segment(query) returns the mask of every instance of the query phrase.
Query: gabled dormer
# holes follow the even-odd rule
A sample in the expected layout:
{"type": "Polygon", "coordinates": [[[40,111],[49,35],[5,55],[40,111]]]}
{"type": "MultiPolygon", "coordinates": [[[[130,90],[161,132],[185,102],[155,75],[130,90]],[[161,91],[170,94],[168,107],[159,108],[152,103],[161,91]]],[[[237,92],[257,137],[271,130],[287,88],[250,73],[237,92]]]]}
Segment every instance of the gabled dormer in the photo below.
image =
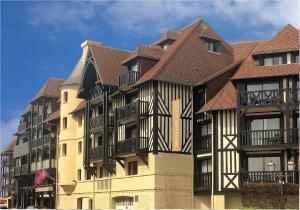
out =
{"type": "Polygon", "coordinates": [[[126,66],[126,67],[128,71],[120,76],[119,79],[119,88],[124,88],[129,86],[137,81],[137,80],[157,63],[164,52],[164,50],[157,46],[147,46],[141,45],[134,50],[126,60],[122,62],[122,65],[126,66]]]}
{"type": "Polygon", "coordinates": [[[179,38],[180,34],[179,32],[171,31],[166,31],[162,36],[155,44],[156,45],[160,47],[161,49],[165,50],[171,45],[179,38]]]}

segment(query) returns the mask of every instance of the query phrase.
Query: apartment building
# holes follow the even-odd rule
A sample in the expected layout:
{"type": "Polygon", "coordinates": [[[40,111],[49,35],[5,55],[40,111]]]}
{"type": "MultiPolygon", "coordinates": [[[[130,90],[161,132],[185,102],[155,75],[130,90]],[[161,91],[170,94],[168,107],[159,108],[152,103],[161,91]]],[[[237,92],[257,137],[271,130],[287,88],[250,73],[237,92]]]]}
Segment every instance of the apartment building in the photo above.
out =
{"type": "Polygon", "coordinates": [[[16,186],[16,208],[25,208],[30,205],[51,208],[55,208],[55,189],[56,183],[55,179],[56,175],[56,144],[59,127],[59,116],[60,118],[59,107],[60,94],[59,87],[63,84],[63,79],[49,78],[32,100],[25,111],[22,113],[18,130],[16,134],[17,140],[13,153],[15,164],[14,176],[17,183],[16,186]],[[35,185],[34,181],[37,171],[44,170],[49,174],[42,184],[38,186],[35,185]]]}
{"type": "Polygon", "coordinates": [[[30,204],[53,207],[56,198],[55,208],[93,209],[100,208],[132,209],[137,208],[199,208],[203,209],[216,208],[241,208],[244,202],[242,192],[249,184],[280,183],[299,184],[298,166],[299,162],[299,99],[298,95],[299,81],[299,31],[291,25],[286,26],[269,40],[229,43],[202,20],[198,20],[176,31],[167,31],[153,44],[137,46],[135,50],[129,51],[112,48],[93,41],[82,42],[82,55],[66,81],[58,80],[52,93],[45,93],[50,86],[50,79],[21,117],[17,146],[26,148],[14,150],[16,161],[15,176],[18,181],[18,191],[17,206],[25,207],[30,204]],[[33,187],[34,171],[45,167],[54,178],[56,170],[56,188],[51,180],[46,181],[44,187],[33,187]],[[54,130],[53,141],[57,141],[57,155],[53,147],[44,150],[44,144],[38,143],[40,138],[52,132],[44,130],[49,127],[54,130]],[[43,151],[50,151],[45,156],[51,165],[43,164],[43,151]],[[57,163],[49,161],[57,156],[57,163]]]}
{"type": "MultiPolygon", "coordinates": [[[[201,102],[196,106],[198,110],[195,114],[194,151],[196,159],[195,164],[195,192],[200,195],[207,194],[217,195],[224,204],[221,208],[226,208],[230,199],[234,197],[240,201],[240,192],[252,184],[285,183],[299,184],[299,30],[288,24],[270,40],[232,43],[235,62],[227,68],[206,80],[199,83],[196,90],[202,93],[201,102]],[[219,91],[215,91],[217,86],[223,86],[219,91]]],[[[266,193],[257,192],[257,199],[264,197],[266,193]]],[[[296,200],[290,208],[297,208],[299,204],[296,200]]],[[[272,208],[272,206],[266,206],[262,208],[272,208]]]]}
{"type": "Polygon", "coordinates": [[[14,191],[14,170],[13,150],[15,146],[16,142],[16,139],[13,139],[8,146],[1,151],[0,156],[1,165],[0,168],[0,206],[4,206],[8,208],[12,208],[13,206],[14,201],[13,196],[15,192],[14,191]]]}

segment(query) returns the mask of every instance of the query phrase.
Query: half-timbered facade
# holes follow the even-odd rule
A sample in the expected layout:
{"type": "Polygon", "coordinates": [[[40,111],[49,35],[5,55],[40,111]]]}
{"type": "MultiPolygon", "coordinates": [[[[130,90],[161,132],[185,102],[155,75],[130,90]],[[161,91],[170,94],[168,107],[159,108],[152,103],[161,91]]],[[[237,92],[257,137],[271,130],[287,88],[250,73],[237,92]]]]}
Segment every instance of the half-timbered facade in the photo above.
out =
{"type": "Polygon", "coordinates": [[[59,128],[59,105],[58,101],[60,96],[59,92],[59,88],[63,81],[62,79],[50,78],[33,99],[27,109],[23,113],[20,118],[19,128],[17,134],[17,142],[13,154],[15,162],[14,176],[17,182],[16,188],[17,192],[16,207],[26,208],[28,205],[41,206],[51,208],[55,208],[55,193],[56,161],[56,146],[57,132],[59,128]],[[51,178],[46,178],[41,186],[35,186],[34,179],[37,171],[45,169],[51,178]]]}
{"type": "MultiPolygon", "coordinates": [[[[223,87],[211,98],[207,100],[196,114],[198,122],[197,126],[200,133],[195,139],[194,145],[198,145],[201,149],[209,147],[208,151],[198,150],[197,160],[199,164],[198,173],[195,177],[199,186],[195,188],[196,192],[204,192],[206,187],[211,194],[221,197],[224,201],[234,193],[236,198],[240,200],[240,193],[247,184],[256,183],[286,183],[299,184],[299,173],[298,169],[299,151],[299,31],[291,25],[287,25],[275,36],[269,40],[236,43],[232,43],[235,54],[236,65],[231,66],[198,86],[208,96],[210,87],[217,81],[225,81],[223,87]],[[206,134],[209,134],[209,142],[206,134]]],[[[225,201],[223,208],[228,208],[225,201]]]]}

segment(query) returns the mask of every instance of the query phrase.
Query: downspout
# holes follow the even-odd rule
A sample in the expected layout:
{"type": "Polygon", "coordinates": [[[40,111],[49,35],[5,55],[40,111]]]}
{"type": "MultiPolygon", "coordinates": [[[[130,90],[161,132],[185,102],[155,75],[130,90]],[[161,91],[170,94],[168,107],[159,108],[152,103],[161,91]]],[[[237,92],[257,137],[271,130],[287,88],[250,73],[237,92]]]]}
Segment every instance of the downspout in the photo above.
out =
{"type": "Polygon", "coordinates": [[[213,131],[211,136],[211,140],[212,146],[211,146],[212,162],[212,170],[211,174],[212,173],[211,177],[212,181],[211,190],[211,209],[214,209],[214,167],[215,169],[214,161],[215,157],[214,159],[214,133],[215,131],[214,126],[215,128],[214,123],[214,117],[212,113],[211,114],[211,120],[212,118],[211,126],[211,130],[213,131]]]}

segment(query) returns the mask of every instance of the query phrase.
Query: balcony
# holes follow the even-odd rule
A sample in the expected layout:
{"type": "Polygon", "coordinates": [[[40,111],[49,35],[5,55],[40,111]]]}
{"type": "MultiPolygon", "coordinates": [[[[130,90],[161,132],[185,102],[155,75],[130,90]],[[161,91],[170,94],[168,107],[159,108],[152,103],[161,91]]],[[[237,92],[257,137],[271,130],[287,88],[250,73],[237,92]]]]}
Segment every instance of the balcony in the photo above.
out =
{"type": "Polygon", "coordinates": [[[211,135],[206,135],[204,136],[200,136],[196,137],[195,141],[194,150],[195,154],[203,153],[208,152],[212,151],[211,150],[212,143],[211,140],[211,135]]]}
{"type": "Polygon", "coordinates": [[[279,89],[273,90],[251,91],[241,91],[238,93],[239,101],[239,106],[244,107],[242,106],[255,107],[259,107],[272,106],[280,104],[298,104],[299,102],[298,88],[294,88],[292,89],[279,89]]]}
{"type": "Polygon", "coordinates": [[[272,183],[277,182],[277,183],[281,180],[282,180],[286,183],[294,183],[299,184],[299,171],[248,171],[244,172],[240,172],[240,179],[242,184],[245,183],[272,183]]]}
{"type": "Polygon", "coordinates": [[[18,128],[18,131],[21,132],[25,131],[28,127],[29,129],[30,123],[28,122],[23,122],[22,124],[21,122],[18,128]]]}
{"type": "Polygon", "coordinates": [[[211,172],[207,172],[205,173],[195,173],[194,178],[194,183],[195,193],[208,192],[212,191],[211,190],[212,184],[212,174],[211,172]]]}
{"type": "Polygon", "coordinates": [[[124,156],[134,154],[147,153],[149,148],[149,144],[148,139],[147,137],[143,137],[137,138],[139,137],[135,137],[128,139],[117,142],[115,146],[115,150],[116,156],[124,156]]]}
{"type": "Polygon", "coordinates": [[[14,172],[15,176],[25,175],[28,174],[29,170],[28,171],[28,166],[27,164],[23,164],[25,165],[17,166],[16,165],[15,170],[14,172]]]}
{"type": "Polygon", "coordinates": [[[291,129],[287,129],[265,130],[257,130],[241,131],[241,135],[240,144],[241,148],[246,147],[276,147],[287,146],[298,145],[299,130],[298,128],[295,128],[291,129]],[[283,141],[286,137],[287,141],[283,141]]]}
{"type": "Polygon", "coordinates": [[[21,157],[21,156],[29,154],[29,142],[27,142],[17,145],[14,147],[13,158],[21,157]]]}
{"type": "Polygon", "coordinates": [[[104,156],[104,148],[103,146],[99,146],[97,147],[91,148],[90,151],[90,160],[93,161],[103,160],[104,156]]]}
{"type": "Polygon", "coordinates": [[[135,83],[138,79],[140,75],[139,72],[135,71],[129,71],[119,76],[119,88],[122,89],[127,87],[135,83]]]}
{"type": "Polygon", "coordinates": [[[90,118],[89,121],[90,129],[92,132],[95,131],[103,131],[104,127],[104,116],[105,115],[101,114],[95,117],[90,118]]]}
{"type": "Polygon", "coordinates": [[[95,87],[90,89],[90,96],[92,101],[103,101],[103,92],[101,88],[102,87],[96,86],[95,87]]]}
{"type": "Polygon", "coordinates": [[[43,119],[42,115],[38,115],[40,116],[36,116],[32,118],[32,123],[33,125],[37,125],[38,123],[42,123],[43,119]]]}
{"type": "Polygon", "coordinates": [[[122,107],[116,109],[117,115],[117,121],[122,124],[130,123],[131,122],[141,118],[145,118],[148,114],[148,102],[138,100],[134,102],[133,102],[122,107]]]}

